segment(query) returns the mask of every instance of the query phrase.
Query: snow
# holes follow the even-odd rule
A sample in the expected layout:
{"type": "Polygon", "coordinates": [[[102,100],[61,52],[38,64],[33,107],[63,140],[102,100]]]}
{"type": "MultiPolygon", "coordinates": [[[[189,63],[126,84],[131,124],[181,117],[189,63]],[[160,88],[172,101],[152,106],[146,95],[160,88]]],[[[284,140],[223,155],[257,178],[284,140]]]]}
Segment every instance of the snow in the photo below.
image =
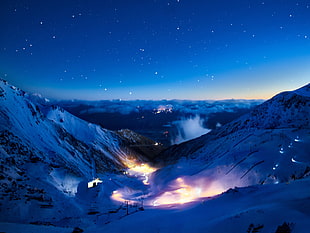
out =
{"type": "Polygon", "coordinates": [[[75,196],[75,195],[77,192],[77,188],[82,179],[75,176],[69,174],[65,171],[62,169],[53,169],[50,173],[50,178],[51,176],[50,182],[59,190],[67,195],[71,196],[75,196]]]}
{"type": "Polygon", "coordinates": [[[37,232],[56,233],[72,233],[73,229],[74,228],[66,228],[51,226],[34,225],[30,224],[26,224],[8,223],[1,223],[0,221],[0,227],[1,231],[8,233],[30,233],[37,232]]]}
{"type": "Polygon", "coordinates": [[[160,156],[165,166],[159,168],[143,162],[124,143],[125,139],[137,143],[137,135],[128,131],[123,131],[124,137],[116,133],[86,122],[75,117],[58,107],[51,107],[1,80],[0,85],[1,155],[0,160],[2,169],[0,183],[0,231],[9,232],[72,232],[76,226],[87,232],[204,232],[214,233],[231,232],[249,232],[254,228],[260,228],[260,233],[276,232],[277,227],[286,222],[291,225],[295,232],[309,232],[310,201],[309,154],[310,148],[309,103],[309,88],[305,87],[295,91],[281,94],[259,106],[252,112],[197,139],[170,148],[160,156]],[[98,185],[88,189],[88,183],[98,177],[98,185]]]}
{"type": "Polygon", "coordinates": [[[294,232],[307,233],[310,226],[309,217],[310,212],[309,210],[310,204],[308,200],[310,193],[309,187],[310,183],[309,179],[296,181],[289,184],[267,185],[233,189],[219,196],[207,199],[203,199],[190,205],[175,206],[175,205],[168,206],[167,209],[155,208],[146,208],[144,211],[129,215],[119,220],[106,225],[97,225],[89,228],[84,232],[176,232],[208,232],[212,233],[233,232],[246,232],[250,225],[255,224],[253,226],[264,225],[260,233],[275,232],[278,226],[285,222],[294,224],[294,232]]]}
{"type": "Polygon", "coordinates": [[[297,93],[295,94],[300,95],[306,97],[310,97],[310,83],[308,84],[307,85],[300,88],[292,92],[295,93],[297,93]]]}
{"type": "Polygon", "coordinates": [[[24,142],[26,147],[35,149],[38,153],[40,158],[51,162],[55,160],[62,161],[62,165],[69,164],[76,167],[73,170],[79,171],[80,175],[92,178],[94,172],[89,168],[94,166],[94,159],[96,165],[102,169],[109,166],[113,170],[112,163],[118,166],[122,166],[122,160],[126,157],[127,149],[123,151],[123,140],[117,133],[106,130],[97,125],[91,124],[82,120],[55,106],[45,105],[46,101],[39,96],[29,95],[15,87],[13,87],[1,80],[1,87],[4,96],[1,99],[1,112],[4,113],[0,116],[3,123],[0,129],[9,131],[20,138],[24,142]],[[100,155],[106,157],[106,161],[110,161],[109,164],[104,164],[100,155]],[[90,158],[92,154],[95,158],[90,158]]]}
{"type": "MultiPolygon", "coordinates": [[[[108,214],[118,208],[123,203],[115,203],[110,199],[112,192],[122,186],[118,179],[120,172],[124,169],[123,160],[127,159],[127,152],[133,160],[137,154],[125,147],[126,143],[118,134],[81,120],[73,116],[60,108],[46,105],[46,101],[39,96],[30,95],[15,87],[11,87],[7,82],[0,80],[0,123],[1,145],[0,150],[1,176],[0,183],[1,213],[0,222],[7,222],[19,224],[25,224],[31,222],[41,225],[54,225],[58,227],[73,227],[77,225],[87,226],[97,215],[87,214],[98,211],[108,214]],[[106,172],[100,176],[104,184],[87,191],[87,183],[102,172],[106,172]]],[[[120,210],[114,215],[119,216],[120,210]]],[[[105,219],[115,218],[109,216],[105,219]]]]}

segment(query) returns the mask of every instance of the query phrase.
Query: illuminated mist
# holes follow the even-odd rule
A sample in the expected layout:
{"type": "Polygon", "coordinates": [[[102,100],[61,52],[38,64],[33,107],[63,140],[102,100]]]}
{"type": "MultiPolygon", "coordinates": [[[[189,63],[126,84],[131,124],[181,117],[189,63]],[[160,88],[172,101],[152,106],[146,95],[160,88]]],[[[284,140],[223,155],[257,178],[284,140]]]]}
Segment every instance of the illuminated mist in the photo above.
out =
{"type": "Polygon", "coordinates": [[[198,115],[194,116],[196,117],[191,117],[186,119],[178,120],[180,121],[175,121],[174,124],[177,128],[177,134],[175,138],[171,141],[171,144],[177,144],[196,138],[211,131],[212,130],[203,127],[204,119],[203,119],[198,115]]]}

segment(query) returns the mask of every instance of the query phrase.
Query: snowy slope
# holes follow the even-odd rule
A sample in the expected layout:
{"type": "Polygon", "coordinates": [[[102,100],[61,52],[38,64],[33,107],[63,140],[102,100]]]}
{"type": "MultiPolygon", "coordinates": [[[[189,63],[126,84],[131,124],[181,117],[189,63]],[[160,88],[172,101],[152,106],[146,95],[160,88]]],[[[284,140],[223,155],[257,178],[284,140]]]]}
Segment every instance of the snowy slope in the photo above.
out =
{"type": "MultiPolygon", "coordinates": [[[[106,130],[96,125],[88,123],[75,117],[58,107],[45,104],[45,100],[38,97],[34,97],[9,84],[1,79],[0,84],[0,168],[0,221],[25,223],[43,221],[51,222],[69,217],[79,216],[88,210],[85,200],[76,197],[80,185],[92,179],[100,174],[110,174],[117,176],[122,173],[128,160],[133,159],[139,161],[144,161],[142,156],[130,147],[130,139],[121,137],[118,133],[106,130]]],[[[114,207],[110,200],[110,196],[113,189],[105,191],[107,205],[114,207]]]]}
{"type": "Polygon", "coordinates": [[[277,228],[287,222],[294,232],[308,232],[310,199],[309,187],[310,159],[310,127],[309,123],[310,103],[309,85],[296,91],[281,93],[270,100],[255,108],[252,112],[197,139],[169,148],[157,158],[165,166],[158,170],[143,162],[143,157],[138,151],[145,153],[156,151],[159,145],[128,130],[113,132],[81,120],[58,107],[45,104],[44,99],[31,96],[1,80],[0,85],[0,154],[0,232],[72,232],[75,227],[81,228],[86,232],[212,232],[245,232],[278,233],[277,228]],[[104,183],[90,189],[87,188],[87,181],[97,175],[104,183]]]}
{"type": "Polygon", "coordinates": [[[201,233],[205,232],[212,233],[221,233],[225,232],[234,233],[287,233],[291,232],[296,233],[308,233],[310,226],[309,218],[310,214],[310,188],[309,190],[310,180],[308,179],[296,181],[289,184],[267,185],[263,186],[259,185],[250,187],[232,189],[221,195],[211,198],[198,201],[193,205],[171,206],[167,206],[163,208],[151,208],[139,213],[130,215],[107,225],[100,225],[92,226],[84,232],[100,233],[101,232],[113,232],[117,233],[126,232],[130,233],[139,232],[155,233],[160,232],[164,233],[175,232],[185,233],[190,232],[201,233]]]}
{"type": "Polygon", "coordinates": [[[163,153],[162,157],[159,157],[158,160],[168,160],[173,156],[181,157],[187,154],[191,154],[198,150],[198,148],[203,146],[211,140],[215,140],[219,138],[242,130],[249,131],[259,129],[267,130],[291,128],[300,128],[309,129],[310,125],[309,113],[310,103],[309,104],[310,83],[304,87],[292,92],[284,92],[277,95],[271,99],[256,107],[249,113],[232,122],[197,139],[190,142],[169,148],[166,153],[163,153]]]}
{"type": "Polygon", "coordinates": [[[145,212],[140,212],[104,226],[89,229],[88,233],[101,231],[114,232],[208,232],[212,233],[233,232],[260,232],[264,233],[295,232],[308,232],[310,227],[309,220],[310,195],[309,191],[310,159],[310,127],[309,123],[310,109],[310,84],[296,91],[281,93],[270,100],[257,107],[251,112],[213,132],[188,142],[168,148],[156,160],[165,166],[153,173],[150,179],[151,192],[144,202],[152,207],[148,207],[145,212]],[[207,198],[218,194],[219,196],[207,198]]]}
{"type": "Polygon", "coordinates": [[[175,190],[181,187],[177,182],[180,177],[193,187],[203,188],[202,196],[206,196],[215,187],[220,192],[236,186],[240,187],[250,185],[288,182],[296,179],[300,179],[309,175],[310,167],[310,125],[309,121],[310,109],[309,85],[295,91],[281,93],[257,107],[253,111],[230,123],[199,138],[167,149],[156,160],[167,165],[153,174],[153,183],[157,184],[154,191],[159,194],[163,187],[170,186],[175,190]],[[212,181],[212,185],[210,186],[208,179],[212,181]]]}
{"type": "MultiPolygon", "coordinates": [[[[122,152],[120,147],[121,139],[117,134],[103,129],[98,126],[83,121],[56,107],[44,106],[30,100],[27,94],[20,90],[7,84],[3,81],[1,84],[2,95],[1,100],[1,132],[8,137],[7,141],[12,137],[17,137],[27,148],[31,148],[38,160],[41,159],[50,163],[54,161],[62,161],[62,166],[67,166],[79,174],[88,177],[92,177],[91,171],[93,167],[92,161],[94,154],[99,153],[103,160],[106,156],[106,166],[108,170],[115,169],[120,162],[118,156],[122,156],[122,152]]],[[[95,164],[100,168],[103,164],[95,164]]],[[[2,148],[9,150],[6,145],[2,148]]]]}

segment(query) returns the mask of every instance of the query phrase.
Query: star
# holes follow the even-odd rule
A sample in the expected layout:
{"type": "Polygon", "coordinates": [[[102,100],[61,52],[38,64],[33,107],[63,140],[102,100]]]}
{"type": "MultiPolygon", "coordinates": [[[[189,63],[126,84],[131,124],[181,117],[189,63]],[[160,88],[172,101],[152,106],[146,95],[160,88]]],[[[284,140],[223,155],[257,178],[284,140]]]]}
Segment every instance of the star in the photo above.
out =
{"type": "MultiPolygon", "coordinates": [[[[185,94],[188,98],[200,96],[204,98],[231,98],[240,96],[246,85],[252,85],[252,90],[256,90],[255,82],[262,90],[289,89],[293,82],[285,82],[289,73],[295,73],[298,63],[302,67],[309,67],[305,58],[310,48],[308,31],[310,27],[309,14],[309,4],[296,1],[288,1],[284,4],[262,0],[257,2],[241,1],[235,2],[224,0],[220,3],[213,1],[202,1],[198,4],[191,1],[170,0],[166,1],[152,0],[132,4],[121,1],[99,1],[94,4],[82,1],[66,1],[60,4],[56,1],[52,4],[30,4],[31,0],[17,4],[5,4],[0,8],[0,13],[6,17],[6,21],[0,21],[3,35],[0,39],[1,48],[0,59],[3,63],[3,72],[15,74],[11,79],[22,87],[29,88],[29,83],[42,87],[42,94],[48,93],[53,77],[57,83],[61,76],[63,87],[72,87],[65,90],[67,98],[79,98],[74,90],[83,90],[83,97],[96,98],[92,89],[98,90],[98,83],[101,91],[108,87],[110,98],[130,97],[127,93],[132,92],[131,98],[149,89],[148,98],[182,98],[185,94]],[[197,90],[189,88],[188,83],[203,83],[201,76],[208,80],[215,79],[211,90],[197,93],[197,90]],[[281,75],[282,82],[278,82],[280,74],[273,67],[280,64],[285,75],[281,75]],[[229,82],[235,83],[234,88],[219,94],[229,82]],[[173,89],[173,94],[166,95],[167,85],[173,89]],[[247,73],[251,66],[253,73],[247,73]],[[181,88],[187,89],[186,94],[181,88]],[[184,80],[180,85],[178,80],[184,80]],[[177,83],[178,87],[171,87],[177,83]],[[205,78],[206,72],[210,75],[205,78]],[[284,64],[286,60],[290,65],[284,64]]],[[[63,96],[64,90],[59,87],[59,94],[55,91],[55,98],[63,96]]],[[[304,82],[305,78],[300,77],[298,83],[304,82]]]]}

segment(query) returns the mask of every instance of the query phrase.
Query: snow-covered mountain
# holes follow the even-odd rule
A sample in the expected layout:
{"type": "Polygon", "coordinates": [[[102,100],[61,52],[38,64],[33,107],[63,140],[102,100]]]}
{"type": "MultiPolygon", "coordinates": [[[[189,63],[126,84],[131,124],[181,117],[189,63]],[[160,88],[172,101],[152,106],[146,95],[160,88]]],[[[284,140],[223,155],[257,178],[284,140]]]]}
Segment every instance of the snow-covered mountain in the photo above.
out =
{"type": "Polygon", "coordinates": [[[241,233],[265,233],[296,232],[307,233],[309,228],[310,172],[310,84],[295,91],[282,93],[256,107],[249,113],[198,138],[169,148],[157,156],[162,146],[129,130],[110,131],[76,118],[59,107],[46,104],[45,100],[37,96],[32,96],[1,80],[0,85],[0,154],[0,232],[84,232],[173,232],[201,232],[220,233],[224,232],[241,233]],[[93,182],[103,182],[89,189],[87,181],[97,176],[101,179],[93,182]],[[158,168],[152,167],[148,160],[156,157],[158,168]]]}
{"type": "MultiPolygon", "coordinates": [[[[123,161],[127,155],[128,146],[133,143],[130,137],[134,135],[135,144],[140,143],[139,140],[146,140],[143,136],[131,132],[131,136],[123,137],[121,133],[107,130],[97,125],[86,122],[70,114],[57,106],[44,104],[42,99],[34,101],[33,96],[28,94],[17,88],[10,85],[4,81],[0,81],[1,101],[1,125],[2,139],[8,142],[16,141],[17,148],[9,143],[2,143],[2,149],[11,154],[21,154],[20,147],[31,148],[32,157],[38,161],[42,160],[68,167],[77,174],[92,178],[94,169],[98,172],[117,170],[123,166],[123,161]]],[[[150,140],[147,142],[151,145],[156,143],[150,140]]],[[[131,154],[135,155],[134,151],[130,151],[131,154]]],[[[137,152],[136,156],[140,156],[137,152]]],[[[130,131],[126,134],[129,135],[130,131]]]]}
{"type": "Polygon", "coordinates": [[[256,107],[249,113],[209,133],[198,138],[182,144],[170,147],[157,158],[157,162],[170,166],[158,171],[157,178],[168,174],[175,179],[180,176],[205,176],[209,173],[216,177],[226,179],[234,179],[228,184],[224,183],[226,188],[235,186],[285,182],[303,177],[309,175],[310,165],[310,84],[294,91],[280,93],[271,99],[256,107]],[[189,163],[192,166],[184,166],[189,163]]]}
{"type": "Polygon", "coordinates": [[[56,106],[50,106],[42,98],[28,94],[18,88],[10,85],[1,79],[0,84],[0,164],[0,209],[1,221],[29,222],[29,216],[34,219],[42,214],[47,207],[54,213],[71,205],[67,214],[72,211],[77,213],[81,212],[75,208],[80,208],[71,197],[74,197],[77,192],[78,186],[82,181],[88,181],[94,178],[99,174],[111,173],[120,174],[127,168],[128,164],[140,161],[144,162],[149,160],[139,150],[139,144],[148,144],[148,148],[160,149],[151,139],[146,142],[144,137],[127,131],[126,135],[104,129],[97,125],[91,124],[76,117],[56,106]]]}
{"type": "Polygon", "coordinates": [[[130,233],[141,232],[154,233],[158,232],[165,233],[175,232],[186,233],[190,232],[197,233],[269,233],[308,233],[310,226],[309,218],[310,196],[310,177],[287,184],[269,185],[260,185],[248,187],[231,189],[219,196],[198,201],[194,204],[188,205],[184,204],[178,207],[172,206],[168,206],[165,208],[156,208],[154,207],[103,226],[91,226],[87,233],[112,232],[126,232],[130,233]]]}

